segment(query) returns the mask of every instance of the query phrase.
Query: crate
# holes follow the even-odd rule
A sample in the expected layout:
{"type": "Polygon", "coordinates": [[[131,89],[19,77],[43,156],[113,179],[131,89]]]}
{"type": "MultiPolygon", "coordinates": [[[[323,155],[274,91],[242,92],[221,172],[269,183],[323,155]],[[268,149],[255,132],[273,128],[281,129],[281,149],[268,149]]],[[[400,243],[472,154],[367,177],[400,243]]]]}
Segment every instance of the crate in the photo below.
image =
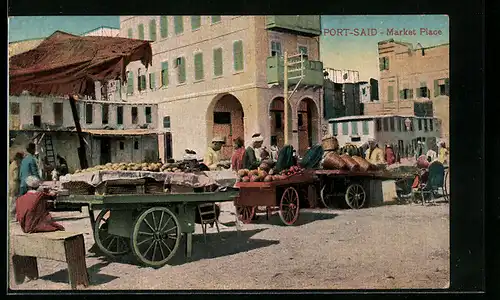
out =
{"type": "Polygon", "coordinates": [[[85,182],[65,182],[67,183],[62,183],[62,187],[69,192],[68,193],[68,194],[73,195],[93,195],[95,191],[94,187],[85,182]]]}
{"type": "Polygon", "coordinates": [[[161,194],[165,193],[165,189],[164,182],[150,181],[148,182],[146,182],[144,186],[145,192],[147,194],[161,194]]]}
{"type": "Polygon", "coordinates": [[[193,193],[195,188],[186,186],[181,185],[170,185],[170,192],[173,193],[177,194],[188,193],[193,193]]]}
{"type": "Polygon", "coordinates": [[[128,182],[121,180],[119,181],[110,181],[104,182],[98,185],[95,190],[97,194],[103,195],[108,194],[106,195],[127,194],[145,194],[145,180],[128,182]]]}

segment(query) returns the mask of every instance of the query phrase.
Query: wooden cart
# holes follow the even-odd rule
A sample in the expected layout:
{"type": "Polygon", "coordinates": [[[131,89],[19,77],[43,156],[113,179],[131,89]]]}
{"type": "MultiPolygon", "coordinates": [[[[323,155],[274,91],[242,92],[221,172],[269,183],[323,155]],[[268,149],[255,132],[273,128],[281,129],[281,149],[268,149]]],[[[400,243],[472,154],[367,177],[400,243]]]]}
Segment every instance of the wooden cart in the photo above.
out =
{"type": "Polygon", "coordinates": [[[255,215],[258,206],[266,206],[267,214],[268,219],[272,214],[274,209],[278,208],[280,218],[285,225],[293,225],[298,220],[301,195],[315,180],[314,172],[308,171],[302,173],[293,175],[283,180],[268,182],[237,182],[236,187],[240,189],[239,197],[235,198],[235,204],[239,218],[242,222],[247,224],[251,222],[255,215]]]}
{"type": "Polygon", "coordinates": [[[160,267],[166,264],[175,254],[178,249],[182,235],[186,234],[186,255],[190,258],[192,249],[192,235],[195,230],[195,221],[196,209],[199,204],[232,201],[239,193],[234,188],[226,191],[170,194],[133,194],[111,195],[80,195],[60,196],[54,201],[54,205],[73,206],[88,206],[89,214],[96,244],[106,255],[114,257],[125,254],[131,251],[141,264],[152,267],[160,267]],[[96,218],[93,210],[101,210],[96,218]]]}

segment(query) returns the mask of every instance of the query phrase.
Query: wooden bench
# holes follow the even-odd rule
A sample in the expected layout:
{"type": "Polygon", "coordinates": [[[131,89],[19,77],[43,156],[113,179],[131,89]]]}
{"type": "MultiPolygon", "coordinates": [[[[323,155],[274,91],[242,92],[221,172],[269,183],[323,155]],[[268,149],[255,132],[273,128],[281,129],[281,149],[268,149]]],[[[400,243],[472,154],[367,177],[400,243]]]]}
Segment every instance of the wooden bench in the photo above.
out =
{"type": "Polygon", "coordinates": [[[68,274],[70,286],[75,290],[79,284],[88,287],[89,283],[89,278],[86,265],[84,239],[83,234],[63,231],[56,231],[54,232],[28,234],[22,233],[13,234],[12,239],[13,247],[13,254],[12,258],[15,280],[17,284],[23,283],[26,277],[29,279],[38,279],[39,275],[38,273],[37,258],[41,258],[66,262],[68,266],[68,274]]]}

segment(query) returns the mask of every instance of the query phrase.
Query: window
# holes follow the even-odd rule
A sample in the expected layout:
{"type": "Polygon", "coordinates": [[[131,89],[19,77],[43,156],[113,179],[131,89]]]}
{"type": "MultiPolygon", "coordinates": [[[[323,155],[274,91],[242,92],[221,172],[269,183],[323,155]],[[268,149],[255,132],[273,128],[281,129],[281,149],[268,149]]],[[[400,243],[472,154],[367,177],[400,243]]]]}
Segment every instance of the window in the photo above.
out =
{"type": "Polygon", "coordinates": [[[223,72],[223,61],[222,48],[218,48],[213,50],[213,54],[214,70],[214,76],[222,76],[223,72]]]}
{"type": "Polygon", "coordinates": [[[54,103],[53,109],[54,111],[54,121],[55,125],[62,125],[63,123],[63,103],[54,103]]]}
{"type": "Polygon", "coordinates": [[[15,115],[19,115],[20,113],[20,104],[17,102],[11,102],[9,106],[10,106],[10,114],[15,115]]]}
{"type": "Polygon", "coordinates": [[[298,126],[300,130],[300,127],[304,126],[303,117],[303,113],[299,113],[298,116],[298,126]]]}
{"type": "Polygon", "coordinates": [[[397,125],[398,131],[399,132],[403,131],[402,130],[402,119],[400,118],[396,118],[397,125]]]}
{"type": "Polygon", "coordinates": [[[162,62],[161,67],[161,86],[164,87],[168,86],[169,81],[168,66],[168,62],[162,62]]]}
{"type": "Polygon", "coordinates": [[[394,87],[392,86],[388,86],[388,97],[387,95],[388,102],[393,102],[394,98],[394,87]]]}
{"type": "Polygon", "coordinates": [[[119,144],[119,148],[120,150],[124,150],[124,142],[120,141],[119,144]]]}
{"type": "Polygon", "coordinates": [[[281,56],[282,54],[281,42],[277,41],[271,41],[271,56],[281,56]]]}
{"type": "Polygon", "coordinates": [[[168,129],[171,127],[170,120],[170,116],[165,116],[163,119],[163,128],[168,129]]]}
{"type": "Polygon", "coordinates": [[[183,16],[174,16],[174,31],[176,35],[182,34],[184,30],[183,27],[183,16]]]}
{"type": "Polygon", "coordinates": [[[102,104],[102,124],[108,124],[109,112],[109,105],[107,104],[102,104]]]}
{"type": "Polygon", "coordinates": [[[128,38],[131,38],[132,40],[133,36],[133,31],[130,27],[128,30],[128,38]]]}
{"type": "Polygon", "coordinates": [[[153,90],[156,88],[155,76],[155,73],[150,73],[149,76],[149,87],[152,91],[153,90]]]}
{"type": "Polygon", "coordinates": [[[201,26],[201,16],[191,16],[191,24],[192,30],[196,30],[200,28],[201,26]]]}
{"type": "Polygon", "coordinates": [[[436,97],[442,95],[450,96],[449,95],[449,79],[447,78],[444,79],[434,80],[434,96],[436,97]]]}
{"type": "Polygon", "coordinates": [[[132,124],[138,124],[138,109],[137,107],[133,107],[132,106],[131,111],[132,124]]]}
{"type": "Polygon", "coordinates": [[[152,41],[156,41],[157,36],[156,33],[157,26],[156,25],[156,19],[152,19],[149,24],[149,30],[150,40],[152,41]]]}
{"type": "Polygon", "coordinates": [[[243,47],[241,39],[240,41],[233,42],[233,55],[234,71],[242,71],[244,68],[244,62],[243,47]]]}
{"type": "Polygon", "coordinates": [[[388,132],[389,130],[389,119],[387,118],[383,118],[383,131],[388,132]]]}
{"type": "Polygon", "coordinates": [[[91,104],[86,104],[85,107],[86,120],[86,124],[92,124],[93,120],[93,105],[91,104]]]}
{"type": "Polygon", "coordinates": [[[418,119],[418,130],[421,131],[422,129],[422,119],[418,119]]]}
{"type": "Polygon", "coordinates": [[[362,124],[363,135],[368,135],[369,133],[369,125],[368,121],[363,121],[362,124]]]}
{"type": "Polygon", "coordinates": [[[127,87],[127,95],[132,95],[134,91],[134,84],[133,79],[134,81],[134,75],[132,71],[130,71],[128,72],[127,87]]]}
{"type": "Polygon", "coordinates": [[[428,89],[425,82],[421,82],[421,88],[420,86],[418,93],[419,91],[419,97],[427,97],[429,96],[428,91],[428,89]]]}
{"type": "Polygon", "coordinates": [[[382,126],[381,119],[376,119],[376,128],[377,132],[383,131],[382,130],[382,126]]]}
{"type": "Polygon", "coordinates": [[[343,122],[342,125],[342,134],[344,135],[348,135],[348,124],[347,122],[343,122]]]}
{"type": "Polygon", "coordinates": [[[428,119],[423,119],[424,129],[425,132],[429,131],[428,130],[428,119]]]}
{"type": "Polygon", "coordinates": [[[143,40],[144,40],[144,26],[143,24],[139,24],[138,27],[138,39],[143,40]]]}
{"type": "Polygon", "coordinates": [[[221,22],[221,16],[212,16],[211,19],[212,24],[213,24],[221,22]]]}
{"type": "Polygon", "coordinates": [[[146,107],[145,108],[145,114],[146,122],[147,124],[151,124],[152,122],[152,108],[148,106],[146,107]]]}
{"type": "Polygon", "coordinates": [[[196,53],[194,56],[194,63],[195,71],[194,69],[195,75],[195,80],[202,80],[204,79],[203,60],[203,54],[201,53],[196,53]]]}
{"type": "Polygon", "coordinates": [[[387,70],[389,70],[389,58],[387,57],[383,57],[379,58],[379,65],[380,71],[387,70]]]}
{"type": "Polygon", "coordinates": [[[229,112],[214,112],[214,123],[217,124],[231,124],[231,113],[229,112]]]}
{"type": "Polygon", "coordinates": [[[277,129],[281,129],[283,125],[282,122],[282,116],[281,112],[276,112],[275,115],[275,128],[277,129]]]}
{"type": "Polygon", "coordinates": [[[144,75],[139,75],[138,78],[138,91],[142,91],[146,90],[146,76],[144,75]]]}
{"type": "Polygon", "coordinates": [[[412,99],[413,97],[413,90],[411,89],[404,89],[400,91],[400,99],[412,99]]]}
{"type": "Polygon", "coordinates": [[[395,131],[395,121],[394,117],[391,117],[390,119],[389,117],[390,131],[393,132],[395,131]]]}
{"type": "Polygon", "coordinates": [[[308,55],[308,50],[307,46],[300,46],[299,44],[298,49],[298,53],[301,53],[305,55],[308,55]]]}
{"type": "Polygon", "coordinates": [[[432,119],[428,120],[430,121],[429,124],[429,128],[431,132],[434,131],[434,127],[433,129],[434,125],[434,120],[432,119]]]}
{"type": "Polygon", "coordinates": [[[134,149],[137,150],[139,149],[139,142],[138,141],[134,141],[134,149]]]}
{"type": "Polygon", "coordinates": [[[354,135],[358,135],[358,122],[351,122],[351,134],[354,135]]]}
{"type": "Polygon", "coordinates": [[[123,125],[123,107],[121,106],[117,106],[117,124],[119,125],[123,125]]]}
{"type": "Polygon", "coordinates": [[[338,134],[337,123],[332,123],[332,132],[334,136],[337,136],[338,134]]]}
{"type": "Polygon", "coordinates": [[[180,57],[176,59],[177,77],[178,84],[180,84],[185,83],[186,79],[186,72],[185,59],[184,57],[180,57]]]}
{"type": "Polygon", "coordinates": [[[161,38],[166,38],[168,35],[168,20],[167,16],[161,16],[160,19],[160,34],[161,38]]]}

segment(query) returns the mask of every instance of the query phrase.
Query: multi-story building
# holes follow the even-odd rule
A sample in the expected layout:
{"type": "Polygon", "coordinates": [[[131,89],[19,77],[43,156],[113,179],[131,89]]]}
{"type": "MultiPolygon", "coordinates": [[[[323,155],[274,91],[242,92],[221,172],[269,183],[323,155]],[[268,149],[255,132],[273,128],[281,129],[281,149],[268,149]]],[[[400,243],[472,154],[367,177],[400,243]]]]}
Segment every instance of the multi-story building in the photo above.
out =
{"type": "Polygon", "coordinates": [[[449,44],[445,44],[428,47],[414,46],[410,44],[389,39],[378,43],[378,47],[380,71],[379,90],[380,101],[376,103],[365,103],[365,114],[369,115],[392,114],[415,114],[415,102],[431,102],[434,108],[433,115],[442,120],[444,137],[449,136],[446,130],[449,119],[449,114],[447,110],[440,107],[448,107],[449,97],[449,44]]]}
{"type": "Polygon", "coordinates": [[[321,100],[321,87],[323,83],[323,69],[319,57],[319,38],[321,27],[319,16],[121,16],[120,21],[120,36],[129,38],[151,40],[153,53],[153,66],[146,70],[139,62],[128,65],[128,82],[122,89],[127,102],[140,101],[157,104],[163,137],[159,138],[159,150],[161,159],[182,157],[186,148],[193,149],[202,156],[213,136],[224,136],[227,142],[222,151],[224,159],[229,158],[232,152],[232,140],[241,136],[248,145],[254,133],[261,133],[265,138],[265,145],[272,143],[283,144],[283,53],[295,54],[302,53],[306,54],[304,78],[289,102],[290,122],[290,143],[302,152],[313,143],[319,141],[322,111],[321,100]]]}
{"type": "Polygon", "coordinates": [[[81,36],[101,36],[114,37],[118,37],[120,34],[120,29],[118,28],[107,26],[102,26],[97,28],[93,29],[81,34],[81,36]]]}

